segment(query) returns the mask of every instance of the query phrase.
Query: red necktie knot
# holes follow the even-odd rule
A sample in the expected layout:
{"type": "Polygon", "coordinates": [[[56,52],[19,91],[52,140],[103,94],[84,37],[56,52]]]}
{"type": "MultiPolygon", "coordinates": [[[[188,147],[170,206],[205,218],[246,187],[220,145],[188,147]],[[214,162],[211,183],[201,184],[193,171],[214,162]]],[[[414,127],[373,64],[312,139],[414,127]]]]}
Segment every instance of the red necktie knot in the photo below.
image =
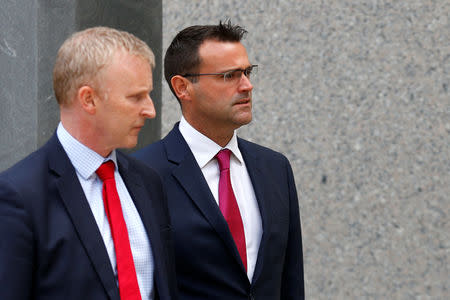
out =
{"type": "Polygon", "coordinates": [[[96,173],[98,176],[103,182],[108,179],[114,179],[114,175],[115,165],[113,161],[109,160],[110,161],[105,162],[97,169],[96,173]]]}
{"type": "Polygon", "coordinates": [[[227,149],[223,149],[219,151],[216,156],[219,166],[219,168],[221,172],[230,168],[230,160],[231,150],[227,149]]]}

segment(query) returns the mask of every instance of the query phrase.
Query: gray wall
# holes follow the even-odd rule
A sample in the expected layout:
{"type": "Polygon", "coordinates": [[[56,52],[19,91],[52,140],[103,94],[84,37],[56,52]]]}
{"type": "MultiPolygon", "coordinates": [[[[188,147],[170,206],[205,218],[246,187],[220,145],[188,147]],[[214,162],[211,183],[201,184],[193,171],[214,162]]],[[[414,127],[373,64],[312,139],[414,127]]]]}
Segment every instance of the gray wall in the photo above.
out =
{"type": "MultiPolygon", "coordinates": [[[[0,172],[45,143],[53,133],[59,120],[59,112],[52,88],[52,73],[53,65],[58,48],[71,33],[88,27],[101,25],[113,27],[131,32],[148,43],[155,53],[157,66],[154,71],[154,89],[152,97],[159,112],[161,101],[162,0],[145,1],[95,0],[61,1],[39,0],[0,0],[0,109],[0,172]]],[[[147,122],[141,133],[138,148],[158,138],[161,131],[160,113],[156,119],[147,122]]]]}
{"type": "MultiPolygon", "coordinates": [[[[450,74],[450,2],[414,0],[402,1],[345,0],[329,1],[304,0],[266,1],[172,0],[163,2],[163,50],[167,47],[176,33],[187,25],[217,23],[219,19],[229,18],[247,28],[249,33],[245,42],[252,62],[261,65],[254,89],[254,122],[240,131],[240,135],[284,153],[292,163],[299,193],[303,231],[307,299],[450,299],[450,198],[450,103],[449,96],[450,74]]],[[[178,104],[164,82],[163,89],[162,130],[164,136],[180,118],[178,104]]]]}

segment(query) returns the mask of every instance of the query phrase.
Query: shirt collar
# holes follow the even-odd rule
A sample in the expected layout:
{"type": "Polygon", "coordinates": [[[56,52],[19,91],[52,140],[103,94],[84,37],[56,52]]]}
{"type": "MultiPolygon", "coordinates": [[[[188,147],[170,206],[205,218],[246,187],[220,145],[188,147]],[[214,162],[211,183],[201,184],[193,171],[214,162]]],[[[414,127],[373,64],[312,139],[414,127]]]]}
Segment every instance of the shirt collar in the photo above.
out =
{"type": "Polygon", "coordinates": [[[105,158],[96,152],[81,143],[70,134],[63,126],[61,122],[60,122],[57,129],[57,136],[60,142],[63,147],[76,171],[86,180],[90,178],[100,166],[104,162],[111,160],[117,165],[116,151],[114,149],[109,156],[105,158]]]}
{"type": "MultiPolygon", "coordinates": [[[[179,124],[179,128],[180,132],[190,148],[200,168],[202,168],[215,157],[216,154],[223,148],[207,137],[198,131],[187,122],[183,115],[179,124]]],[[[241,164],[243,161],[242,155],[238,147],[237,135],[235,130],[233,136],[229,142],[224,148],[231,150],[233,154],[241,164]]]]}

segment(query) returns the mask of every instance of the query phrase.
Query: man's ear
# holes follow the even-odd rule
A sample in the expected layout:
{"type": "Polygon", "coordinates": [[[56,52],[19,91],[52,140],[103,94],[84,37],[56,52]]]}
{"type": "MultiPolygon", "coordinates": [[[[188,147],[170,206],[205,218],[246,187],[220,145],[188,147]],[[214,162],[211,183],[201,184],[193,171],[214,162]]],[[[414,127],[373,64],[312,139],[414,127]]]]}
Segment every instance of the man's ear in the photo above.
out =
{"type": "Polygon", "coordinates": [[[189,101],[191,100],[191,96],[192,82],[190,81],[186,78],[179,75],[176,75],[171,78],[171,84],[174,91],[178,98],[182,101],[189,101]]]}
{"type": "Polygon", "coordinates": [[[87,85],[80,87],[77,92],[77,100],[84,111],[85,111],[89,114],[95,114],[98,97],[93,88],[87,85]]]}

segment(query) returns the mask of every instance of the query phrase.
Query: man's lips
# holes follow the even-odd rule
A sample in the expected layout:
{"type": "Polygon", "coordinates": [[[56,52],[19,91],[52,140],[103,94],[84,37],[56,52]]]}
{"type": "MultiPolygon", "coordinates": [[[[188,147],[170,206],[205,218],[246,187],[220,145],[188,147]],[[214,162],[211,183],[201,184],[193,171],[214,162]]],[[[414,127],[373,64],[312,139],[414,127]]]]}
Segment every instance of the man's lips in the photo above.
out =
{"type": "Polygon", "coordinates": [[[237,105],[242,104],[246,104],[251,102],[251,98],[244,98],[242,99],[241,99],[235,102],[234,104],[237,105]]]}
{"type": "Polygon", "coordinates": [[[144,125],[139,125],[141,126],[136,126],[132,128],[135,130],[140,131],[144,125]]]}

